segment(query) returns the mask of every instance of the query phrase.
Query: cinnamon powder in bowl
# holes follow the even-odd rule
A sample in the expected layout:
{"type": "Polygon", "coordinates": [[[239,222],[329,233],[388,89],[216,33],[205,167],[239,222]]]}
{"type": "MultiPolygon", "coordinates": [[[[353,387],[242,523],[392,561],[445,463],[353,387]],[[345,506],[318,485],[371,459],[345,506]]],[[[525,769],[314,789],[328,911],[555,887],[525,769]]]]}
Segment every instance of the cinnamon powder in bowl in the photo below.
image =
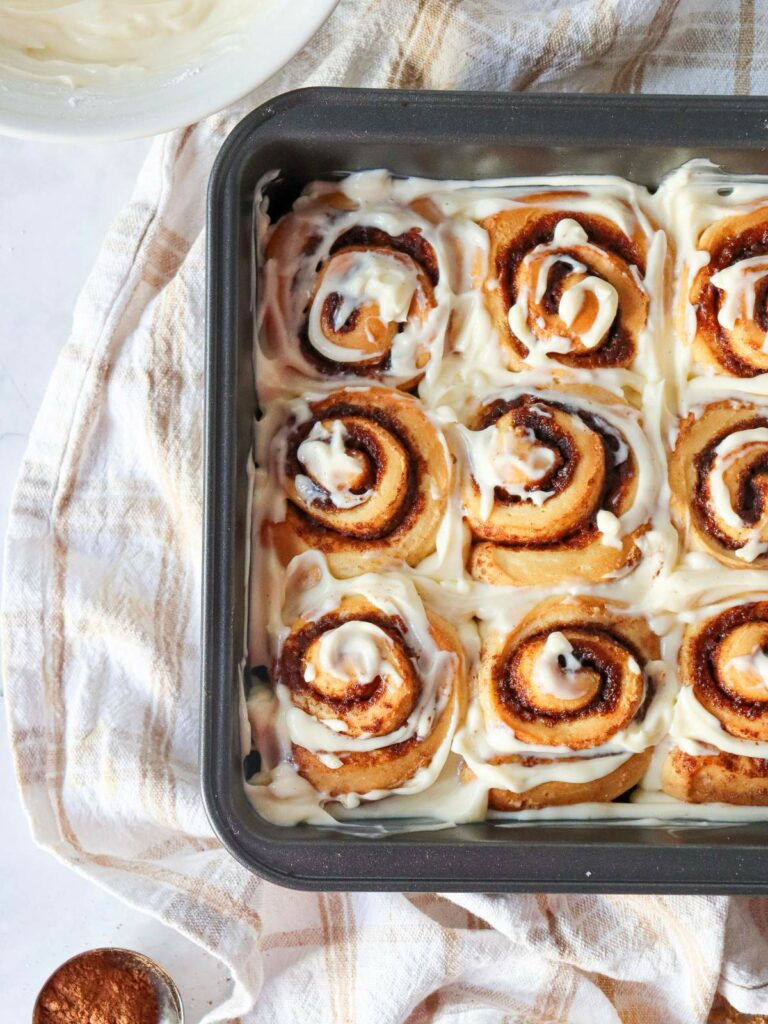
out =
{"type": "Polygon", "coordinates": [[[33,1024],[183,1024],[183,1011],[178,991],[170,977],[153,961],[142,955],[128,950],[112,949],[97,949],[80,954],[66,962],[48,979],[38,997],[33,1014],[33,1024]]]}

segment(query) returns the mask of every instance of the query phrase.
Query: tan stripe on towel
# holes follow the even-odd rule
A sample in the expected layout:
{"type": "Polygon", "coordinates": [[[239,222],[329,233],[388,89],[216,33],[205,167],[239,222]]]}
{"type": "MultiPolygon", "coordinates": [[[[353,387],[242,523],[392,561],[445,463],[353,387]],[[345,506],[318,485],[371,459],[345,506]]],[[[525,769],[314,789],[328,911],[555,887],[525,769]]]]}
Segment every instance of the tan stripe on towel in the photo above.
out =
{"type": "Polygon", "coordinates": [[[143,280],[152,287],[158,290],[165,286],[176,274],[191,246],[185,239],[163,225],[157,233],[148,250],[142,274],[143,280]]]}
{"type": "Polygon", "coordinates": [[[734,85],[734,92],[739,95],[749,94],[751,90],[752,67],[754,55],[755,29],[755,0],[740,0],[739,13],[739,25],[734,85]]]}
{"type": "Polygon", "coordinates": [[[432,59],[439,51],[444,39],[446,25],[452,16],[457,0],[419,0],[415,16],[405,40],[404,48],[399,60],[394,63],[388,78],[388,85],[396,88],[419,89],[429,85],[428,76],[432,59]]]}
{"type": "Polygon", "coordinates": [[[652,20],[644,41],[639,48],[628,61],[623,64],[614,78],[611,87],[611,92],[641,92],[646,65],[650,55],[656,49],[667,33],[671,24],[673,16],[680,0],[663,0],[652,20]]]}
{"type": "Polygon", "coordinates": [[[563,52],[566,47],[568,31],[572,21],[572,14],[570,9],[563,9],[558,15],[543,44],[540,53],[532,62],[525,75],[518,77],[515,81],[515,90],[525,90],[536,84],[541,74],[556,67],[558,62],[558,57],[562,58],[563,52]]]}

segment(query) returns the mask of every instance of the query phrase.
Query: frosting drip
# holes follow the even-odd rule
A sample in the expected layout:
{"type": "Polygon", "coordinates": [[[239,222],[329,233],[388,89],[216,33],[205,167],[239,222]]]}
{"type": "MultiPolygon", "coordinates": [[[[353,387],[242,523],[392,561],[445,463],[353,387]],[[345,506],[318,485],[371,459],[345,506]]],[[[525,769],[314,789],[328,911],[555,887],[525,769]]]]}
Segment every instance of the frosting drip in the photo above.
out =
{"type": "Polygon", "coordinates": [[[640,558],[639,538],[649,529],[659,485],[659,460],[651,449],[636,410],[597,388],[562,390],[527,390],[512,387],[486,397],[485,403],[468,414],[470,427],[458,424],[447,432],[461,461],[462,501],[474,542],[470,570],[475,577],[502,585],[527,585],[533,578],[545,583],[578,579],[601,580],[630,571],[640,558]]]}
{"type": "MultiPolygon", "coordinates": [[[[745,259],[712,275],[710,282],[723,292],[725,297],[717,313],[717,319],[720,325],[728,330],[733,330],[739,320],[751,321],[755,319],[756,300],[763,291],[763,287],[768,277],[768,256],[764,255],[745,259]]],[[[768,352],[768,332],[761,348],[763,352],[768,352]]]]}
{"type": "Polygon", "coordinates": [[[734,552],[738,558],[750,562],[768,550],[768,522],[763,522],[764,518],[768,518],[768,504],[765,499],[768,488],[768,427],[732,432],[716,445],[711,467],[708,473],[708,485],[713,508],[718,519],[728,526],[740,543],[734,552]],[[750,475],[750,486],[753,491],[759,490],[761,514],[757,525],[749,524],[735,508],[730,485],[738,487],[749,469],[756,469],[757,475],[750,475]]]}
{"type": "Polygon", "coordinates": [[[768,654],[761,646],[757,646],[748,654],[736,655],[726,662],[724,668],[725,677],[733,689],[733,681],[736,680],[743,695],[752,699],[768,699],[768,654]]]}
{"type": "Polygon", "coordinates": [[[665,259],[663,241],[660,250],[656,243],[661,232],[653,232],[634,195],[605,197],[603,203],[590,193],[562,191],[532,193],[482,221],[491,238],[491,257],[499,287],[486,286],[487,299],[492,318],[508,339],[510,368],[547,367],[552,361],[576,368],[633,367],[655,330],[645,275],[656,276],[665,259]],[[587,201],[578,209],[581,196],[587,201]]]}
{"type": "Polygon", "coordinates": [[[392,335],[395,330],[403,335],[397,339],[397,351],[392,354],[396,372],[400,350],[407,349],[412,341],[407,331],[399,332],[399,326],[407,323],[419,282],[416,269],[406,257],[396,252],[389,253],[373,251],[342,252],[331,258],[312,301],[308,326],[308,339],[313,348],[329,361],[342,363],[384,358],[392,346],[392,335]],[[343,344],[345,333],[350,334],[354,326],[353,344],[343,344]]]}
{"type": "Polygon", "coordinates": [[[349,451],[346,444],[350,436],[341,420],[333,420],[329,429],[323,422],[316,422],[307,436],[297,448],[296,457],[308,472],[309,476],[297,475],[295,481],[297,492],[306,504],[327,496],[336,508],[353,508],[370,498],[371,491],[360,486],[367,479],[366,464],[362,453],[349,451]]]}
{"type": "Polygon", "coordinates": [[[480,491],[480,517],[487,522],[493,508],[495,491],[498,487],[508,496],[530,501],[538,507],[554,494],[554,490],[531,486],[550,474],[560,457],[557,452],[539,443],[535,432],[529,427],[514,427],[502,430],[497,422],[475,433],[459,426],[469,454],[472,476],[480,491]]]}
{"type": "Polygon", "coordinates": [[[564,218],[555,226],[552,243],[540,245],[524,257],[522,268],[526,270],[528,263],[536,264],[534,302],[538,307],[549,291],[551,271],[559,270],[559,299],[556,312],[565,327],[574,329],[570,336],[551,335],[542,342],[528,325],[528,289],[525,285],[520,291],[508,314],[510,328],[528,347],[528,361],[534,364],[542,362],[538,352],[566,354],[579,347],[591,350],[602,342],[613,323],[618,309],[618,292],[611,283],[591,274],[587,265],[561,251],[566,246],[588,246],[588,235],[578,222],[570,218],[564,218]]]}
{"type": "Polygon", "coordinates": [[[317,644],[317,669],[312,661],[308,661],[304,674],[305,681],[312,682],[317,678],[317,672],[339,680],[343,683],[364,686],[380,678],[391,679],[397,684],[402,683],[402,679],[389,659],[392,644],[391,640],[381,628],[373,623],[361,621],[349,621],[323,634],[317,644]]]}
{"type": "Polygon", "coordinates": [[[547,638],[543,648],[534,661],[532,675],[533,684],[538,691],[546,695],[555,697],[562,701],[577,700],[587,695],[591,689],[590,683],[583,671],[581,663],[574,653],[573,647],[563,632],[553,632],[547,638]]]}

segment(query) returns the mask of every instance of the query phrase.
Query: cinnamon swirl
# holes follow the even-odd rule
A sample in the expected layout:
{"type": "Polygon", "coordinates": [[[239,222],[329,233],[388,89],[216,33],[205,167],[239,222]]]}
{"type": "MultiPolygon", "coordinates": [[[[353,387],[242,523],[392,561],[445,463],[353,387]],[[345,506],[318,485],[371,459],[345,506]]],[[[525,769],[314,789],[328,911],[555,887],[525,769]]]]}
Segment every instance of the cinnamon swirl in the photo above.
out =
{"type": "Polygon", "coordinates": [[[739,400],[722,400],[692,411],[681,423],[669,470],[673,515],[687,544],[711,554],[721,563],[732,568],[764,567],[768,562],[768,407],[762,404],[739,400]]]}
{"type": "Polygon", "coordinates": [[[454,745],[464,758],[469,771],[490,786],[489,805],[500,811],[565,804],[612,800],[636,784],[648,766],[653,746],[663,734],[670,703],[670,688],[661,666],[659,640],[644,620],[595,599],[550,600],[534,607],[513,629],[490,628],[481,653],[476,700],[454,745]]]}
{"type": "Polygon", "coordinates": [[[403,563],[415,565],[434,550],[437,533],[446,510],[452,470],[448,450],[440,430],[415,399],[399,392],[383,388],[341,390],[309,403],[296,400],[280,411],[283,421],[273,434],[269,419],[262,432],[263,460],[272,465],[271,478],[280,485],[266,533],[284,564],[301,551],[312,548],[324,552],[335,575],[346,576],[403,563]]]}
{"type": "Polygon", "coordinates": [[[666,272],[658,273],[659,251],[664,265],[664,239],[638,201],[639,192],[627,187],[539,191],[518,197],[507,207],[481,221],[490,236],[490,274],[486,289],[487,304],[512,370],[545,363],[550,359],[570,367],[586,369],[632,367],[642,349],[649,349],[648,331],[651,299],[663,301],[666,272]]]}
{"type": "Polygon", "coordinates": [[[605,391],[589,385],[558,390],[508,389],[486,401],[475,413],[468,428],[457,428],[465,460],[462,489],[464,510],[474,538],[470,564],[473,577],[487,582],[517,586],[556,583],[574,579],[599,581],[629,570],[640,558],[639,538],[648,530],[659,491],[660,479],[655,457],[643,433],[640,415],[633,407],[605,391]]]}
{"type": "Polygon", "coordinates": [[[283,706],[290,747],[289,757],[297,770],[325,799],[340,799],[352,806],[356,799],[376,800],[392,792],[419,792],[434,781],[447,759],[455,726],[464,712],[466,699],[465,658],[455,628],[425,607],[413,584],[403,577],[363,575],[350,584],[332,578],[321,556],[309,552],[295,559],[288,568],[284,613],[288,629],[279,637],[274,672],[278,700],[283,706]]]}
{"type": "Polygon", "coordinates": [[[450,290],[442,245],[435,223],[441,219],[436,207],[426,201],[401,202],[394,200],[384,186],[378,202],[360,200],[334,185],[319,183],[310,187],[289,212],[267,231],[264,240],[260,341],[264,358],[261,372],[266,375],[270,364],[278,378],[288,370],[310,380],[341,382],[371,378],[406,390],[419,381],[432,357],[439,361],[449,314],[450,290]]]}
{"type": "Polygon", "coordinates": [[[674,174],[661,190],[661,199],[680,239],[681,265],[675,320],[682,347],[681,356],[688,355],[682,374],[683,381],[689,371],[751,379],[768,370],[768,185],[733,177],[700,160],[674,174]]]}
{"type": "Polygon", "coordinates": [[[694,622],[684,632],[679,657],[681,690],[670,730],[675,745],[666,759],[662,772],[662,786],[669,795],[691,803],[712,802],[749,805],[768,805],[768,594],[757,600],[739,599],[697,612],[694,622]]]}

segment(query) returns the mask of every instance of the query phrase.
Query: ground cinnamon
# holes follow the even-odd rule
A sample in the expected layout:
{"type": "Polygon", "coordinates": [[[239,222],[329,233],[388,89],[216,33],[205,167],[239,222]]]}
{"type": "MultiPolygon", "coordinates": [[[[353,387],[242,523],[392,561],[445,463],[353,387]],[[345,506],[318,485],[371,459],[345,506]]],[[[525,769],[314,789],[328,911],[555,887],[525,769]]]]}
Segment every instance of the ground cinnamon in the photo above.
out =
{"type": "Polygon", "coordinates": [[[147,971],[118,952],[106,950],[90,953],[64,964],[46,984],[39,998],[33,1024],[158,1024],[159,1018],[158,998],[153,982],[147,971]]]}

